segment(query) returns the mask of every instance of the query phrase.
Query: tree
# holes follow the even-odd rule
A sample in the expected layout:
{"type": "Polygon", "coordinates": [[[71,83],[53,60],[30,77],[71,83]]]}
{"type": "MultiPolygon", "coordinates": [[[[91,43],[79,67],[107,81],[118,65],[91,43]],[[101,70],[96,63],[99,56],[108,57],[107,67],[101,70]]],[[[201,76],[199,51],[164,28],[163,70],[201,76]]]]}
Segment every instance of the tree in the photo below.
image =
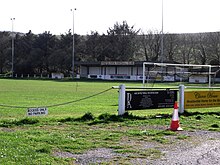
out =
{"type": "Polygon", "coordinates": [[[195,38],[194,34],[180,34],[179,37],[179,44],[177,55],[174,59],[180,63],[187,64],[189,64],[190,62],[193,63],[195,62],[192,62],[193,52],[195,45],[195,38]]]}
{"type": "Polygon", "coordinates": [[[160,43],[161,39],[160,39],[161,37],[159,32],[158,31],[154,31],[154,32],[150,30],[150,31],[146,32],[148,33],[146,34],[143,33],[141,37],[141,49],[145,50],[144,51],[144,55],[147,61],[153,61],[151,62],[159,61],[160,52],[160,48],[161,44],[160,43]]]}
{"type": "Polygon", "coordinates": [[[208,50],[209,55],[210,59],[209,58],[211,64],[212,63],[214,65],[220,65],[220,32],[216,32],[212,33],[214,32],[206,34],[208,35],[209,42],[208,47],[209,47],[208,50]]]}
{"type": "Polygon", "coordinates": [[[174,62],[175,60],[173,59],[175,59],[174,55],[176,54],[178,47],[178,35],[176,34],[165,34],[164,37],[164,51],[166,56],[167,54],[166,59],[170,62],[174,62]]]}
{"type": "Polygon", "coordinates": [[[70,59],[68,58],[66,58],[66,53],[63,49],[60,49],[53,51],[48,58],[50,69],[51,72],[61,72],[67,75],[68,75],[69,71],[70,71],[67,66],[69,65],[70,61],[70,59]]]}
{"type": "Polygon", "coordinates": [[[140,48],[140,52],[143,52],[144,56],[146,61],[150,61],[150,55],[151,55],[149,50],[148,47],[148,43],[149,43],[148,39],[148,35],[143,32],[142,33],[140,39],[140,46],[141,44],[140,48]]]}
{"type": "Polygon", "coordinates": [[[135,42],[135,39],[140,30],[134,30],[134,26],[129,26],[126,21],[123,21],[120,25],[117,21],[113,28],[109,28],[108,32],[107,30],[108,38],[108,47],[106,47],[108,53],[105,55],[111,60],[117,60],[121,61],[131,59],[129,60],[133,60],[133,57],[135,53],[137,50],[137,46],[135,42]]]}
{"type": "Polygon", "coordinates": [[[49,67],[49,61],[48,59],[51,53],[56,50],[56,46],[57,40],[56,36],[53,35],[49,32],[45,31],[44,33],[40,34],[39,34],[34,43],[34,48],[40,49],[39,50],[39,55],[41,58],[39,59],[41,64],[40,69],[40,73],[47,72],[45,73],[49,73],[50,72],[49,67]]]}
{"type": "Polygon", "coordinates": [[[9,34],[8,32],[1,32],[0,35],[0,72],[1,74],[7,71],[8,65],[8,64],[12,62],[8,62],[12,60],[8,58],[10,56],[8,56],[10,52],[8,51],[10,51],[10,47],[9,34]]]}
{"type": "Polygon", "coordinates": [[[24,35],[18,35],[17,37],[15,47],[16,45],[15,63],[15,73],[20,74],[34,74],[34,65],[35,61],[32,61],[31,54],[33,47],[33,43],[34,43],[36,39],[36,35],[35,35],[30,31],[24,35]]]}
{"type": "Polygon", "coordinates": [[[90,60],[97,61],[97,60],[102,53],[103,49],[102,51],[102,46],[101,37],[98,32],[94,32],[92,31],[90,35],[87,35],[85,43],[86,47],[85,53],[88,55],[86,59],[86,60],[90,60]]]}
{"type": "Polygon", "coordinates": [[[207,57],[208,53],[207,55],[208,47],[208,42],[209,42],[206,34],[205,36],[204,33],[199,33],[197,36],[197,42],[196,47],[197,53],[195,55],[196,59],[195,62],[196,64],[200,64],[204,65],[207,63],[208,57],[207,59],[208,55],[207,57]]]}
{"type": "Polygon", "coordinates": [[[72,58],[72,47],[73,37],[71,33],[71,30],[69,30],[68,33],[62,34],[57,42],[57,50],[49,56],[50,66],[51,66],[53,71],[59,71],[64,69],[62,68],[65,68],[65,72],[71,72],[71,70],[72,62],[71,64],[72,58]],[[61,59],[62,57],[62,66],[60,67],[58,59],[61,59]]]}

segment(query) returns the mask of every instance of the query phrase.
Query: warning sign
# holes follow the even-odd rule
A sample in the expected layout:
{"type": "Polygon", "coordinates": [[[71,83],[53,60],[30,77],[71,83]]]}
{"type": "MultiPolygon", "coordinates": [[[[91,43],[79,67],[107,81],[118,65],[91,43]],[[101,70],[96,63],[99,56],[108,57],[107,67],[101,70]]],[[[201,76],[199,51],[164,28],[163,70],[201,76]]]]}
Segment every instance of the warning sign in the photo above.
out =
{"type": "Polygon", "coordinates": [[[192,108],[203,108],[216,107],[220,106],[220,91],[187,91],[185,92],[184,93],[184,107],[185,109],[192,108]]]}
{"type": "Polygon", "coordinates": [[[48,113],[48,109],[46,108],[28,108],[27,111],[27,116],[38,116],[47,115],[48,113]]]}

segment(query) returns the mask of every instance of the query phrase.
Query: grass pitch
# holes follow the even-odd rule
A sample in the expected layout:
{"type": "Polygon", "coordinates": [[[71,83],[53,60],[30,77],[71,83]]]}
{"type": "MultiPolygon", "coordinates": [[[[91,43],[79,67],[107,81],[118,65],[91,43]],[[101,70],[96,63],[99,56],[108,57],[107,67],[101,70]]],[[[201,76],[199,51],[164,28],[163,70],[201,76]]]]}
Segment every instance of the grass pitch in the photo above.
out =
{"type": "MultiPolygon", "coordinates": [[[[158,144],[168,145],[173,143],[173,137],[177,140],[184,140],[190,138],[177,133],[166,130],[170,124],[173,109],[148,110],[134,111],[129,115],[123,118],[117,117],[118,99],[118,92],[115,88],[99,95],[95,95],[110,88],[113,86],[118,86],[123,83],[127,86],[141,86],[140,82],[134,83],[98,81],[93,82],[79,81],[60,81],[38,80],[22,80],[0,79],[0,119],[0,164],[4,164],[8,165],[15,164],[74,164],[76,159],[74,156],[68,157],[59,157],[54,153],[68,153],[71,155],[82,153],[92,149],[101,148],[110,148],[116,153],[122,153],[127,156],[121,157],[114,157],[113,159],[104,161],[103,164],[129,164],[130,160],[146,158],[153,159],[159,158],[162,154],[155,146],[158,144]],[[27,107],[48,107],[49,114],[47,116],[35,117],[26,117],[27,107]],[[155,144],[150,148],[144,148],[142,144],[148,143],[155,144]],[[72,101],[72,103],[59,106],[52,106],[58,104],[67,103],[72,101]],[[16,108],[9,107],[14,105],[16,108]],[[161,114],[159,118],[157,114],[161,114]]],[[[220,116],[219,107],[215,108],[195,109],[180,116],[181,128],[192,131],[197,129],[202,130],[220,131],[220,116]]],[[[170,84],[154,84],[158,86],[166,86],[170,84]]]]}
{"type": "MultiPolygon", "coordinates": [[[[79,117],[88,112],[98,115],[105,113],[113,114],[117,114],[118,104],[118,89],[110,89],[114,86],[118,86],[124,84],[127,86],[142,86],[141,82],[123,82],[93,81],[61,81],[39,80],[20,80],[4,79],[0,79],[0,106],[0,118],[8,119],[7,118],[15,119],[24,118],[28,107],[48,107],[49,111],[49,115],[44,117],[49,118],[78,117],[79,117]],[[63,104],[65,105],[55,106],[58,104],[63,104]],[[103,91],[105,93],[98,94],[103,91]]],[[[149,110],[145,111],[137,111],[132,113],[140,115],[146,115],[144,114],[163,112],[167,113],[169,111],[163,110],[149,110]]],[[[169,84],[157,84],[157,86],[169,86],[169,84]]],[[[169,112],[172,113],[172,110],[169,112]]]]}
{"type": "Polygon", "coordinates": [[[14,108],[6,107],[2,106],[0,118],[23,118],[26,114],[26,108],[19,108],[20,107],[49,107],[49,113],[48,117],[54,118],[55,117],[67,117],[71,116],[78,117],[82,115],[87,112],[91,112],[95,114],[105,113],[107,112],[112,114],[117,112],[117,105],[118,95],[117,90],[111,90],[105,93],[84,100],[76,101],[93,95],[103,91],[110,88],[114,85],[118,85],[118,83],[92,82],[86,82],[78,81],[74,82],[70,81],[63,82],[65,81],[28,80],[10,80],[2,79],[0,82],[0,104],[18,107],[18,108],[14,108]],[[58,104],[66,103],[69,102],[74,102],[60,106],[55,106],[58,104]]]}

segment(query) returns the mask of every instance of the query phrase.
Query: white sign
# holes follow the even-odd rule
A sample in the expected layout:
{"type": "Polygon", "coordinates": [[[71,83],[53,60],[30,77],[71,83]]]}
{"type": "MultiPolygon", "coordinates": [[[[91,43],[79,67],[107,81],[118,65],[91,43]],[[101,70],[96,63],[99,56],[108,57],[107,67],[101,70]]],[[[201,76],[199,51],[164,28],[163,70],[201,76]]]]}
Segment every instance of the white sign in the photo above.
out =
{"type": "Polygon", "coordinates": [[[46,108],[28,108],[27,111],[27,116],[38,116],[47,115],[48,113],[48,109],[46,108]]]}

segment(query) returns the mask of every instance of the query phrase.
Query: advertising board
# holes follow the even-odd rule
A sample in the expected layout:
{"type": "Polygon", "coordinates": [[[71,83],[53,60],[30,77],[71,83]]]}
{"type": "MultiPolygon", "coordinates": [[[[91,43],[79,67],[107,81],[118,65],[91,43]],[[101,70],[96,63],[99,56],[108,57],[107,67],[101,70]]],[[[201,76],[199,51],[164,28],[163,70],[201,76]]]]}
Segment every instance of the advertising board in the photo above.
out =
{"type": "Polygon", "coordinates": [[[220,106],[220,91],[185,91],[184,94],[184,107],[185,109],[192,108],[201,108],[216,107],[220,106]]]}
{"type": "Polygon", "coordinates": [[[126,91],[125,96],[125,110],[130,110],[149,109],[168,108],[173,108],[174,106],[174,104],[177,99],[177,90],[156,90],[148,91],[144,90],[146,91],[126,91]]]}

